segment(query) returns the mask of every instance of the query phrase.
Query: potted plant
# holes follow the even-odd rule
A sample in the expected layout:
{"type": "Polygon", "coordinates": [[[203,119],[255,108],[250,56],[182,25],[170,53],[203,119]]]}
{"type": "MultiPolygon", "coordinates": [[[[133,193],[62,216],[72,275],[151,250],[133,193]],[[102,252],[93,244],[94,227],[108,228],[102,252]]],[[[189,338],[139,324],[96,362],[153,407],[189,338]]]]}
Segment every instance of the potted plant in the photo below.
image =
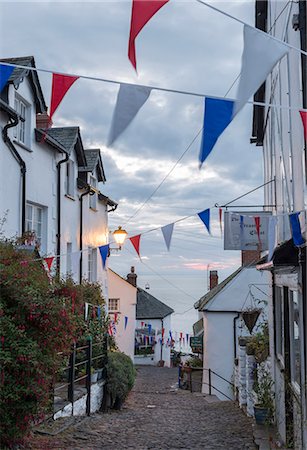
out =
{"type": "Polygon", "coordinates": [[[134,384],[136,372],[132,361],[130,357],[121,352],[115,351],[109,353],[108,357],[107,370],[107,384],[106,386],[109,397],[110,402],[110,406],[115,409],[121,409],[122,403],[123,403],[134,384]]]}
{"type": "Polygon", "coordinates": [[[268,323],[266,322],[261,325],[260,331],[250,337],[246,341],[246,353],[250,355],[255,355],[255,361],[259,364],[264,362],[268,358],[269,354],[269,334],[268,323]]]}
{"type": "Polygon", "coordinates": [[[273,421],[274,413],[274,394],[272,390],[274,383],[268,370],[264,368],[258,369],[257,379],[254,384],[254,391],[256,395],[256,402],[254,406],[254,412],[256,423],[262,425],[271,423],[273,421]]]}

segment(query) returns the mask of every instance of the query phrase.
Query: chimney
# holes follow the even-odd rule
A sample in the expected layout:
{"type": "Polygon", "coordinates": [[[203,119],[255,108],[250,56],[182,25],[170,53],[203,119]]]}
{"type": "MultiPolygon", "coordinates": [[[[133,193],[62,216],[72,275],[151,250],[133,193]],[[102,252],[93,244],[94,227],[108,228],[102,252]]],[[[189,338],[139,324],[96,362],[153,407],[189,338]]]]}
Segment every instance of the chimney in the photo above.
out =
{"type": "Polygon", "coordinates": [[[209,287],[210,285],[210,290],[211,290],[218,285],[218,272],[215,270],[210,270],[210,282],[209,287]]]}
{"type": "Polygon", "coordinates": [[[130,272],[127,276],[127,281],[132,285],[135,287],[137,287],[137,275],[135,273],[135,267],[133,266],[131,266],[131,274],[130,272]]]}
{"type": "Polygon", "coordinates": [[[243,267],[250,266],[255,266],[261,257],[261,253],[260,250],[242,250],[241,255],[241,263],[243,267]]]}
{"type": "Polygon", "coordinates": [[[41,129],[46,129],[51,127],[53,123],[49,116],[45,111],[44,113],[39,114],[41,113],[36,114],[36,128],[41,129]]]}

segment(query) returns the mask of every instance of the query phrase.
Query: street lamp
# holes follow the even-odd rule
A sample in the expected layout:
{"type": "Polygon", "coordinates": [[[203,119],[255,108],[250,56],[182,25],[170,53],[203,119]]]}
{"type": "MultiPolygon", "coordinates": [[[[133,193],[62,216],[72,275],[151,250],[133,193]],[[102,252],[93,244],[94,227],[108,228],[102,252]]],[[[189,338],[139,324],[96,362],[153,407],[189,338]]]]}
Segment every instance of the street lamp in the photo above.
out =
{"type": "Polygon", "coordinates": [[[120,250],[124,242],[128,233],[120,226],[119,225],[118,229],[113,232],[113,236],[115,240],[115,241],[118,245],[120,250]]]}

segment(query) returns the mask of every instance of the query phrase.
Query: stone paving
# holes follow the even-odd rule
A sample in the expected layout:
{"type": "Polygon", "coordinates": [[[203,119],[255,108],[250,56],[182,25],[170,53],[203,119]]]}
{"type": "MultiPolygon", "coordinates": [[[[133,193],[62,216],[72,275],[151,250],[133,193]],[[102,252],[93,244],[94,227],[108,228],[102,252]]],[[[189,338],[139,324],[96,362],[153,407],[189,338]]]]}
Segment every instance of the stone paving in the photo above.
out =
{"type": "Polygon", "coordinates": [[[137,450],[156,449],[162,450],[166,449],[209,450],[219,449],[228,450],[253,450],[257,448],[253,442],[252,423],[233,402],[208,402],[204,396],[199,393],[192,393],[172,388],[176,383],[178,371],[174,369],[151,367],[139,367],[136,384],[121,411],[115,411],[105,414],[97,414],[92,416],[73,428],[67,430],[53,438],[35,438],[32,448],[41,449],[46,448],[61,450],[89,450],[108,449],[112,450],[131,449],[137,450]]]}

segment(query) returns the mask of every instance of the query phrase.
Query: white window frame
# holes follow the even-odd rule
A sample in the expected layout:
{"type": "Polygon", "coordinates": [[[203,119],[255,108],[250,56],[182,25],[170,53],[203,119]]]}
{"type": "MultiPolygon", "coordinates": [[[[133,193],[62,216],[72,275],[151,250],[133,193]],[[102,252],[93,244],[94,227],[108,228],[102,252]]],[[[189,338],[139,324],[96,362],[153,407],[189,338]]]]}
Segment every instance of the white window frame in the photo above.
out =
{"type": "Polygon", "coordinates": [[[31,231],[35,232],[36,237],[39,244],[42,250],[46,252],[47,240],[46,219],[47,209],[46,207],[29,202],[26,202],[26,231],[31,231]]]}
{"type": "Polygon", "coordinates": [[[15,95],[14,106],[15,111],[25,120],[19,120],[17,125],[14,129],[14,137],[16,141],[26,146],[30,146],[30,132],[31,126],[30,122],[31,116],[31,107],[29,103],[16,93],[15,95]]]}
{"type": "Polygon", "coordinates": [[[73,198],[74,198],[75,194],[75,164],[73,160],[69,159],[66,164],[66,173],[65,190],[66,196],[73,198]]]}
{"type": "Polygon", "coordinates": [[[290,339],[290,353],[291,375],[291,381],[296,390],[300,392],[301,378],[302,357],[301,352],[301,338],[303,330],[301,326],[301,316],[302,316],[300,304],[300,297],[298,291],[289,289],[289,323],[290,331],[289,329],[290,339]],[[299,357],[299,372],[297,371],[298,367],[296,366],[297,356],[299,357]],[[294,304],[298,305],[295,309],[294,304]],[[298,339],[296,339],[296,335],[298,335],[298,339]],[[297,340],[299,342],[294,342],[297,340]]]}
{"type": "Polygon", "coordinates": [[[284,289],[280,286],[275,286],[275,322],[276,344],[276,354],[279,361],[284,365],[284,351],[285,347],[284,346],[285,341],[284,318],[284,289]]]}
{"type": "MultiPolygon", "coordinates": [[[[93,194],[89,195],[89,208],[95,211],[97,211],[97,194],[96,192],[93,194]]],[[[90,186],[96,189],[97,189],[97,181],[95,177],[94,176],[90,176],[90,186]]]]}
{"type": "Polygon", "coordinates": [[[96,282],[97,280],[97,250],[96,248],[88,247],[88,281],[91,282],[96,282]]]}
{"type": "Polygon", "coordinates": [[[115,312],[119,312],[120,310],[120,298],[109,298],[108,301],[108,309],[109,313],[115,312]]]}

